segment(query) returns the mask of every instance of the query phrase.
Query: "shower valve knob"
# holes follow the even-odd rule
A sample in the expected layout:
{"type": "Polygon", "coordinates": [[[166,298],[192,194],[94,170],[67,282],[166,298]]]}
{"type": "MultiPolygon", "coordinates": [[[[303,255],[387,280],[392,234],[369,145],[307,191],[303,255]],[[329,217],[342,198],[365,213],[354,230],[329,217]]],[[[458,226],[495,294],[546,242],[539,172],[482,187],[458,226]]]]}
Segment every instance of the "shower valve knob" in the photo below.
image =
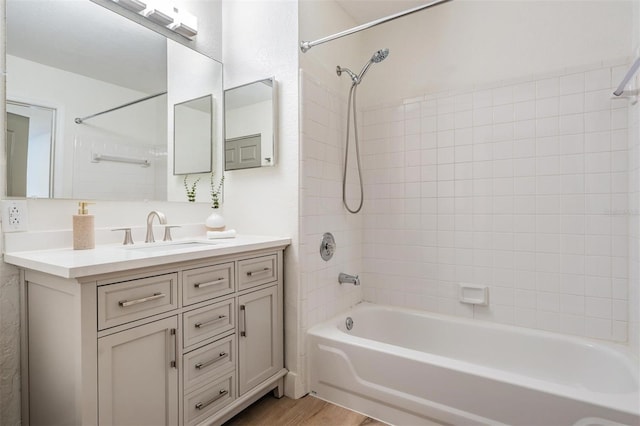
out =
{"type": "Polygon", "coordinates": [[[323,238],[320,247],[320,254],[322,259],[326,261],[332,258],[336,248],[335,240],[332,234],[327,232],[323,236],[323,238]]]}

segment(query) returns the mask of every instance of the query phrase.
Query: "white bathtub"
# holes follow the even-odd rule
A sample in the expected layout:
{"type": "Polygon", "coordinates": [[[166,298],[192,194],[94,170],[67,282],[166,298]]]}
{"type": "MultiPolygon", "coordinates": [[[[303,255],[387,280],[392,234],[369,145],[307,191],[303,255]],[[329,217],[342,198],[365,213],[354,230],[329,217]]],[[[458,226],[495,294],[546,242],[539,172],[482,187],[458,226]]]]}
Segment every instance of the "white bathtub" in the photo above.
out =
{"type": "Polygon", "coordinates": [[[318,397],[396,425],[421,425],[433,422],[458,425],[481,424],[537,425],[542,426],[571,425],[587,426],[624,424],[640,426],[640,402],[638,390],[638,361],[622,348],[614,345],[540,331],[457,318],[400,308],[385,307],[363,303],[352,310],[308,330],[311,391],[318,397]],[[347,317],[353,318],[353,328],[347,332],[345,321],[347,317]]]}

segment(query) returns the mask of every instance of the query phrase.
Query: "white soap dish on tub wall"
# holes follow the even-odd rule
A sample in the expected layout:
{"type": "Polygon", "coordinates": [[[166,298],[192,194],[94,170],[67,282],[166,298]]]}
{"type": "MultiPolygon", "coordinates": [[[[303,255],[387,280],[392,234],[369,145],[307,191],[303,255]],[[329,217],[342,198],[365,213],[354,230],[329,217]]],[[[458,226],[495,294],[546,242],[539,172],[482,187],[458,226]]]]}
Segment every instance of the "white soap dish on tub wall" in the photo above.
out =
{"type": "Polygon", "coordinates": [[[481,285],[465,283],[459,283],[459,300],[463,303],[483,306],[487,306],[489,303],[489,288],[485,285],[481,285]]]}

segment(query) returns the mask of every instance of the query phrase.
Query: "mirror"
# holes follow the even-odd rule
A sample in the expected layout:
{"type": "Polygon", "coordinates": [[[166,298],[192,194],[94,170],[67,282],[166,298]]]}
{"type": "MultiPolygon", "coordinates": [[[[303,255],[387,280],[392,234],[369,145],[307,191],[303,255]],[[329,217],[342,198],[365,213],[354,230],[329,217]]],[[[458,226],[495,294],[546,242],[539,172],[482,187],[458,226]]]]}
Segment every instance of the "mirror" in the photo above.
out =
{"type": "Polygon", "coordinates": [[[7,188],[7,196],[14,197],[49,197],[52,191],[53,178],[52,173],[52,168],[56,113],[56,109],[40,106],[25,104],[9,100],[6,105],[7,114],[6,125],[7,188]]]}
{"type": "MultiPolygon", "coordinates": [[[[208,97],[210,102],[210,118],[201,133],[209,133],[209,146],[197,148],[208,151],[208,157],[189,170],[189,161],[183,161],[178,169],[183,173],[199,173],[222,169],[222,155],[215,154],[222,149],[222,113],[222,64],[187,47],[88,0],[59,1],[39,0],[7,0],[7,105],[19,103],[33,109],[41,107],[54,111],[49,150],[49,191],[27,192],[20,196],[117,200],[155,200],[186,201],[182,180],[174,174],[174,156],[193,149],[192,144],[184,148],[179,137],[174,145],[174,122],[174,106],[196,98],[208,97]]],[[[34,180],[30,159],[25,167],[14,167],[7,179],[17,182],[34,180]]],[[[37,152],[47,151],[41,146],[37,152]]],[[[40,179],[39,187],[46,186],[40,179]]]]}
{"type": "Polygon", "coordinates": [[[211,173],[212,122],[212,96],[208,95],[180,103],[174,105],[174,175],[178,175],[194,173],[211,173]]]}
{"type": "Polygon", "coordinates": [[[275,151],[276,119],[275,115],[276,107],[276,82],[272,77],[229,89],[224,91],[225,119],[225,171],[275,165],[275,151]]]}

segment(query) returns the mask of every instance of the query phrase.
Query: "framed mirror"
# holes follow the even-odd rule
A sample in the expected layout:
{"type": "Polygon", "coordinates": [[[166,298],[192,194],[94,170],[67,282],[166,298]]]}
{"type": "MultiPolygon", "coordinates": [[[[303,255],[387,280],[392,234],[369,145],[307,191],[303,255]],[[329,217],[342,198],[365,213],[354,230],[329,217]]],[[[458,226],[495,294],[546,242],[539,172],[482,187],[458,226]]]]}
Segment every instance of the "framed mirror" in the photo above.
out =
{"type": "MultiPolygon", "coordinates": [[[[201,133],[209,133],[209,149],[208,165],[197,164],[190,174],[222,169],[222,155],[215,153],[222,150],[222,63],[210,58],[89,0],[59,1],[37,0],[7,0],[7,104],[18,102],[34,106],[45,106],[55,110],[51,147],[49,192],[28,193],[24,196],[59,198],[118,200],[155,200],[186,201],[182,180],[174,174],[174,152],[180,153],[180,142],[174,151],[174,106],[199,97],[210,96],[210,120],[201,133]]],[[[15,167],[7,178],[16,182],[23,180],[15,167]]],[[[24,176],[34,175],[28,162],[24,176]]]]}
{"type": "Polygon", "coordinates": [[[225,171],[259,167],[272,166],[276,164],[276,152],[275,148],[276,132],[276,82],[274,78],[268,78],[229,89],[224,91],[225,119],[225,136],[224,151],[225,171]]]}

